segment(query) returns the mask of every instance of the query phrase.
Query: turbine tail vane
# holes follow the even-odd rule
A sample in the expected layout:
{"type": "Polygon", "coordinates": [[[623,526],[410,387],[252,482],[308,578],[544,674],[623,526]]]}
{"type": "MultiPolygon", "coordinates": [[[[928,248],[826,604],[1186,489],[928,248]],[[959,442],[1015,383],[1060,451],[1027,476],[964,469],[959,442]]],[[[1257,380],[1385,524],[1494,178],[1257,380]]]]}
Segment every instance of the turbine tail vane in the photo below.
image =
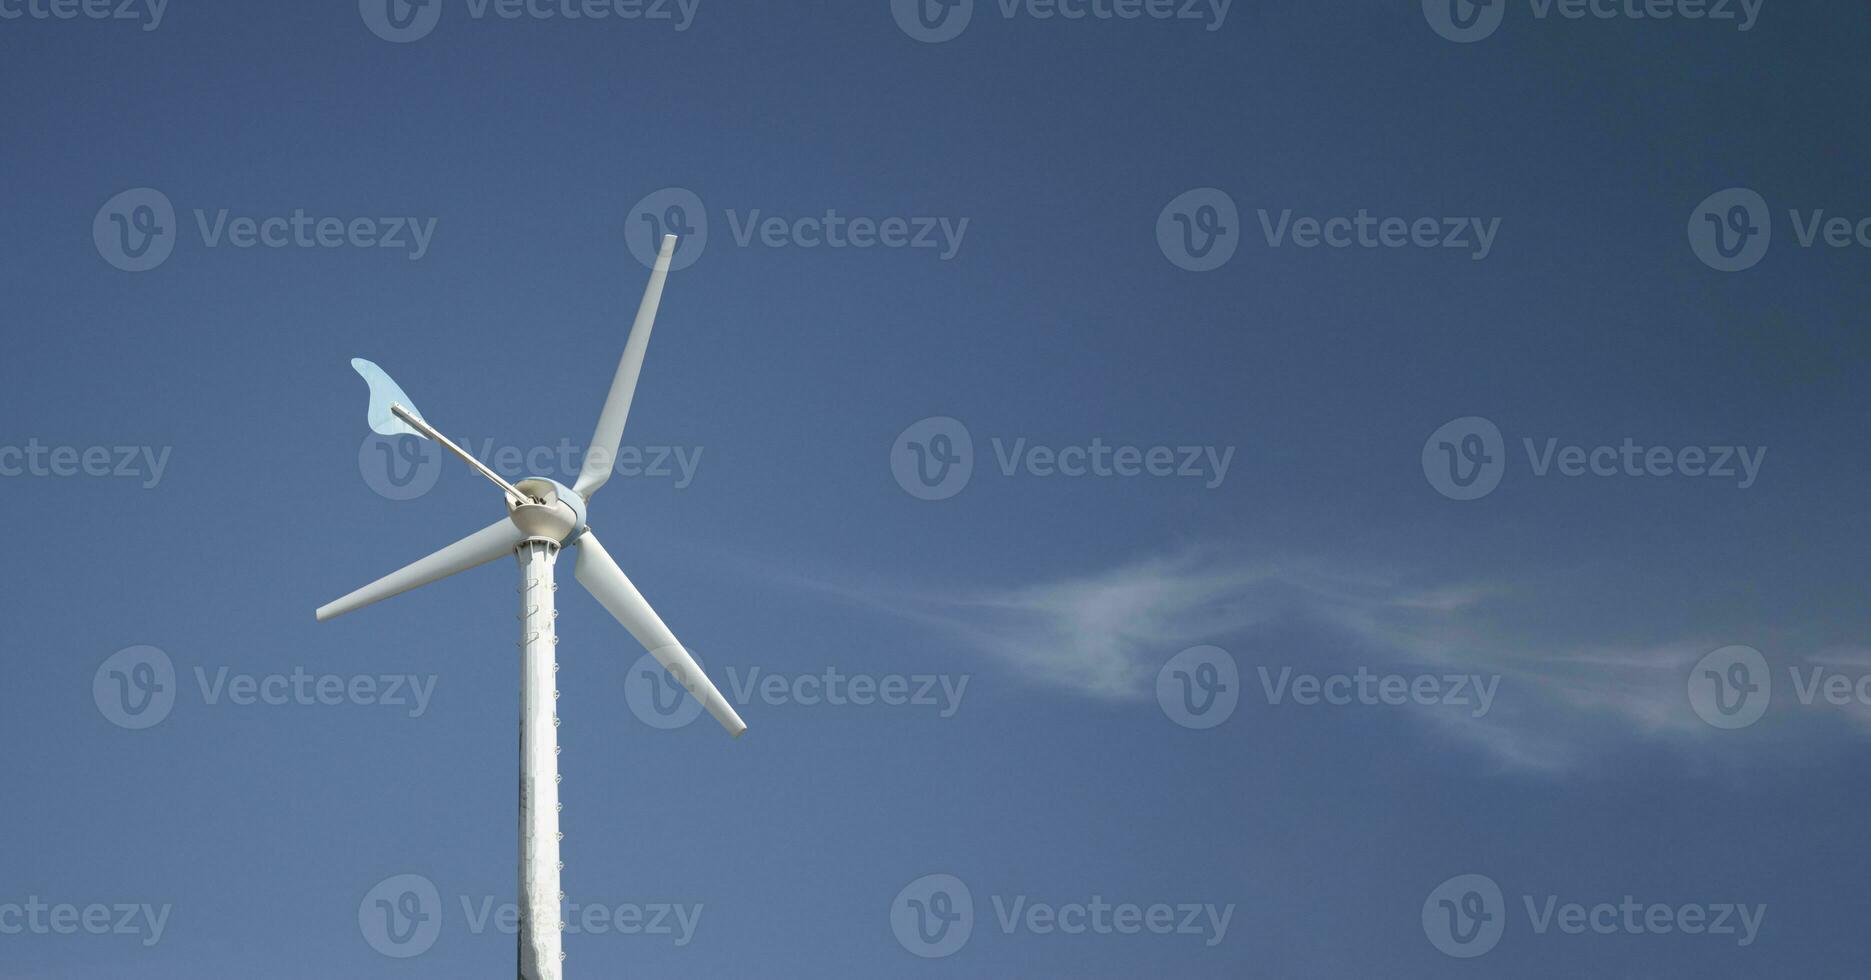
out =
{"type": "Polygon", "coordinates": [[[382,436],[413,435],[432,440],[448,450],[503,490],[514,505],[524,504],[530,499],[492,469],[444,435],[426,421],[397,383],[375,363],[362,358],[352,358],[352,366],[367,381],[371,396],[367,419],[371,429],[382,436]]]}
{"type": "Polygon", "coordinates": [[[367,418],[370,429],[381,435],[423,435],[420,431],[406,423],[393,412],[393,406],[399,405],[420,420],[421,414],[415,407],[413,402],[395,381],[375,363],[363,358],[352,358],[351,365],[369,386],[370,397],[367,418]]]}

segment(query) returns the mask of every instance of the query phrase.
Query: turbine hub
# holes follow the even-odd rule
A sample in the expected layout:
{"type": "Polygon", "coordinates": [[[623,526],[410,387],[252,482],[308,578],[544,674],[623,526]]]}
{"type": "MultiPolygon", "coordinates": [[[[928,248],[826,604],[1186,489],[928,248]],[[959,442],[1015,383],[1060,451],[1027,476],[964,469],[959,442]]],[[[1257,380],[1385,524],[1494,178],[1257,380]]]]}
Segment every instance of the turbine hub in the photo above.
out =
{"type": "Polygon", "coordinates": [[[515,484],[518,489],[534,500],[517,505],[509,501],[510,519],[529,538],[544,539],[560,545],[569,543],[586,529],[585,501],[579,495],[556,481],[542,477],[532,477],[515,484]]]}

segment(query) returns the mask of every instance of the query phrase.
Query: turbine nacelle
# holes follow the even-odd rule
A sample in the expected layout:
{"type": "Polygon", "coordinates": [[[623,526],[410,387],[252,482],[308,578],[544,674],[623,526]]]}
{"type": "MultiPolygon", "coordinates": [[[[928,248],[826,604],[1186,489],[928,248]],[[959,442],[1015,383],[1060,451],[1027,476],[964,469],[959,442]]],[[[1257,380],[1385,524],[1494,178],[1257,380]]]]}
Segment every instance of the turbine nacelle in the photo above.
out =
{"type": "Polygon", "coordinates": [[[528,499],[523,503],[508,499],[509,519],[529,539],[544,539],[560,545],[569,544],[587,529],[586,503],[583,497],[556,481],[543,477],[530,477],[514,485],[528,499]]]}

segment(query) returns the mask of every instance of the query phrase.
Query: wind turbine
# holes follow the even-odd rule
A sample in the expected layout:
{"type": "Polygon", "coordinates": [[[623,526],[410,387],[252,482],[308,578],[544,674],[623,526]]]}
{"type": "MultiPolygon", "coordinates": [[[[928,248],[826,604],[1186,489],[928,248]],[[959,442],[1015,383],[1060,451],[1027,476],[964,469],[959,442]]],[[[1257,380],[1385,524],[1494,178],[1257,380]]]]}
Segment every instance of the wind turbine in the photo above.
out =
{"type": "Polygon", "coordinates": [[[521,671],[519,861],[519,976],[524,980],[558,980],[562,977],[559,803],[556,729],[554,563],[563,546],[577,545],[575,578],[736,738],[747,726],[604,548],[585,521],[589,500],[611,475],[677,239],[666,234],[574,487],[536,476],[512,485],[426,422],[400,387],[374,363],[356,358],[351,363],[370,386],[369,424],[378,434],[425,436],[454,453],[505,492],[508,514],[501,520],[316,610],[320,622],[511,554],[520,567],[521,671]]]}

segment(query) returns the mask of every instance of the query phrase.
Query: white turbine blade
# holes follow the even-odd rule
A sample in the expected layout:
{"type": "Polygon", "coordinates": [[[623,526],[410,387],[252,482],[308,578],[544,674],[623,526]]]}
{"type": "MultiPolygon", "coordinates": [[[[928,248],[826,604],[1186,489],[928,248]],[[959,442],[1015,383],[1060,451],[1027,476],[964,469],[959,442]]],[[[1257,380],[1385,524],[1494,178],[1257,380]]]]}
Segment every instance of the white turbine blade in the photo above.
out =
{"type": "Polygon", "coordinates": [[[665,235],[638,312],[595,430],[584,457],[574,490],[587,499],[610,478],[637,384],[677,240],[675,235],[665,235]]]}
{"type": "Polygon", "coordinates": [[[503,518],[499,522],[445,547],[440,550],[318,609],[315,616],[319,622],[326,620],[513,553],[525,536],[509,519],[503,518]]]}
{"type": "Polygon", "coordinates": [[[748,727],[589,530],[577,539],[578,553],[574,576],[709,712],[732,735],[738,737],[748,727]]]}

